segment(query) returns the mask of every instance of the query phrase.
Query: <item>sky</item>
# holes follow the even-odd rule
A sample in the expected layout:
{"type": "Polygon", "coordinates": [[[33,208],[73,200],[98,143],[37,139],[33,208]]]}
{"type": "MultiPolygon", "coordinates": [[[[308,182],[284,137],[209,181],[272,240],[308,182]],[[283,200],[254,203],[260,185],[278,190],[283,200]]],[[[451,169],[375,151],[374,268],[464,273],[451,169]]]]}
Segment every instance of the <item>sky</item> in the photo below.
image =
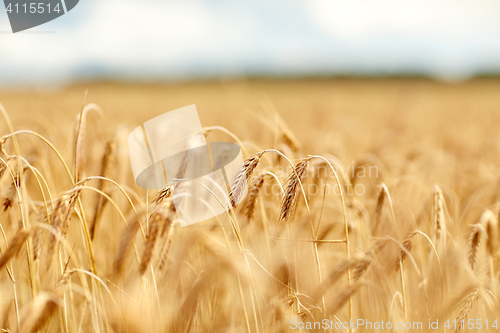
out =
{"type": "Polygon", "coordinates": [[[5,9],[0,7],[0,86],[60,84],[77,80],[103,79],[148,80],[177,80],[242,76],[389,75],[422,74],[446,80],[460,80],[479,74],[500,73],[500,1],[486,0],[278,0],[268,1],[185,0],[181,1],[159,0],[81,0],[75,8],[58,19],[23,32],[12,34],[5,9]]]}

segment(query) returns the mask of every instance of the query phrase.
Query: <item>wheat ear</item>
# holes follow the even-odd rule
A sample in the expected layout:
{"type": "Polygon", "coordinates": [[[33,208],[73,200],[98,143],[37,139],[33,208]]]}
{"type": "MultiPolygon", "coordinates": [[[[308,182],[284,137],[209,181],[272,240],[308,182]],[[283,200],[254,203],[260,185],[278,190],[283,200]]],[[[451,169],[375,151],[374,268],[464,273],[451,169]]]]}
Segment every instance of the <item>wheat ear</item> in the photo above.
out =
{"type": "Polygon", "coordinates": [[[62,302],[62,298],[58,295],[53,293],[45,292],[40,292],[31,302],[26,310],[25,314],[22,320],[21,332],[37,332],[43,329],[44,327],[53,315],[59,306],[62,302]]]}
{"type": "Polygon", "coordinates": [[[486,246],[488,253],[491,257],[495,257],[498,247],[498,226],[497,216],[490,210],[485,210],[481,216],[479,222],[483,227],[483,229],[487,238],[486,241],[486,246]]]}
{"type": "Polygon", "coordinates": [[[443,245],[446,243],[446,231],[445,210],[444,197],[442,192],[439,186],[435,185],[434,189],[433,200],[433,219],[435,231],[436,239],[436,243],[443,245]]]}
{"type": "Polygon", "coordinates": [[[394,269],[396,270],[400,269],[400,263],[402,264],[411,250],[413,246],[414,239],[415,237],[418,233],[417,231],[411,231],[403,241],[402,246],[402,248],[399,255],[394,264],[394,269]]]}
{"type": "Polygon", "coordinates": [[[333,300],[331,304],[328,309],[330,313],[334,313],[338,312],[343,305],[359,290],[362,285],[359,281],[357,283],[346,286],[341,290],[333,300]]]}
{"type": "Polygon", "coordinates": [[[287,183],[282,203],[279,220],[280,221],[289,222],[293,217],[300,189],[300,185],[306,173],[308,165],[311,159],[312,158],[308,157],[298,162],[295,166],[287,180],[287,183]]]}
{"type": "Polygon", "coordinates": [[[486,245],[488,253],[492,258],[495,256],[498,245],[497,234],[497,224],[496,215],[490,210],[485,210],[482,214],[478,222],[472,226],[471,232],[469,238],[469,246],[468,261],[473,271],[476,263],[477,255],[482,235],[486,235],[487,239],[486,245]]]}
{"type": "Polygon", "coordinates": [[[261,190],[264,184],[265,179],[265,175],[266,174],[262,173],[253,180],[249,186],[250,189],[246,203],[243,209],[243,214],[247,217],[248,221],[252,220],[254,215],[256,205],[258,197],[260,196],[261,190]]]}
{"type": "Polygon", "coordinates": [[[374,257],[377,252],[380,251],[387,242],[387,241],[383,239],[379,239],[373,244],[370,247],[363,255],[361,259],[358,263],[354,268],[352,275],[352,279],[355,281],[360,279],[369,267],[372,262],[374,261],[374,257]]]}
{"type": "MultiPolygon", "coordinates": [[[[72,213],[79,195],[82,189],[78,187],[70,190],[66,192],[58,199],[55,207],[51,217],[51,225],[54,229],[58,235],[52,235],[51,240],[49,246],[49,255],[57,252],[56,246],[58,241],[57,240],[58,236],[66,237],[66,235],[72,213]]],[[[48,263],[50,264],[52,261],[51,259],[48,263]]]]}
{"type": "Polygon", "coordinates": [[[4,267],[12,257],[14,257],[19,251],[26,240],[27,240],[31,233],[31,229],[20,229],[16,234],[10,243],[8,248],[7,249],[0,258],[0,269],[4,267]]]}
{"type": "MultiPolygon", "coordinates": [[[[114,153],[116,149],[116,137],[114,136],[109,140],[107,142],[101,160],[99,175],[102,177],[107,177],[109,170],[113,167],[114,153]]],[[[94,239],[95,231],[97,227],[97,222],[99,218],[105,204],[109,200],[107,200],[101,195],[97,193],[97,198],[95,204],[93,216],[90,222],[89,232],[92,240],[94,239]]],[[[104,179],[98,179],[97,190],[104,191],[107,183],[104,179]]]]}
{"type": "Polygon", "coordinates": [[[479,297],[479,290],[475,290],[470,294],[466,297],[462,304],[462,306],[459,313],[456,318],[456,322],[459,323],[455,331],[457,333],[461,332],[464,327],[464,324],[468,316],[468,315],[474,304],[479,297]]]}
{"type": "Polygon", "coordinates": [[[371,231],[372,235],[375,234],[379,226],[381,219],[382,212],[386,195],[385,185],[384,187],[383,185],[380,189],[377,200],[375,211],[375,216],[374,223],[372,226],[371,231]]]}
{"type": "Polygon", "coordinates": [[[473,271],[475,266],[477,253],[479,247],[481,235],[483,231],[483,226],[479,223],[477,223],[472,226],[471,232],[469,238],[469,246],[468,261],[471,268],[473,271]]]}
{"type": "Polygon", "coordinates": [[[75,176],[74,178],[75,182],[79,182],[81,171],[82,160],[84,145],[84,139],[87,119],[85,110],[86,109],[82,108],[79,117],[77,125],[75,132],[74,157],[75,155],[75,176]]]}
{"type": "Polygon", "coordinates": [[[128,253],[133,246],[133,239],[140,227],[140,219],[143,214],[138,212],[133,214],[128,220],[126,228],[122,235],[118,251],[118,255],[114,267],[114,272],[117,274],[121,273],[128,253]]]}
{"type": "Polygon", "coordinates": [[[163,245],[163,247],[160,252],[158,267],[158,271],[162,271],[166,265],[168,261],[169,255],[170,254],[173,240],[175,227],[174,229],[171,225],[168,233],[167,238],[163,245]]]}
{"type": "Polygon", "coordinates": [[[140,270],[139,270],[141,274],[144,274],[151,260],[158,237],[160,233],[160,228],[164,230],[170,226],[172,221],[169,215],[169,211],[168,206],[164,204],[159,204],[161,205],[157,205],[151,215],[151,221],[148,232],[146,236],[146,242],[144,251],[141,260],[140,270]]]}
{"type": "Polygon", "coordinates": [[[236,176],[232,184],[230,191],[230,196],[231,204],[234,209],[239,202],[239,201],[244,190],[247,185],[247,182],[250,177],[260,161],[260,159],[264,152],[259,153],[254,155],[245,160],[244,164],[236,176]]]}

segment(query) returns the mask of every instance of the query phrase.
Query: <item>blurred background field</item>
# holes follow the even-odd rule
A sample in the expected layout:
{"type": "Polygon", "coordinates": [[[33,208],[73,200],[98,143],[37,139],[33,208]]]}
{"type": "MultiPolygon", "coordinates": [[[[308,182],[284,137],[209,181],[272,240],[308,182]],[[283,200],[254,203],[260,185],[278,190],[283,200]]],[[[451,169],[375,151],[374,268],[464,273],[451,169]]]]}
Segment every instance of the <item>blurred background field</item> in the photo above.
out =
{"type": "Polygon", "coordinates": [[[495,125],[498,121],[500,104],[500,80],[493,78],[480,78],[453,84],[422,78],[411,78],[363,79],[347,78],[342,79],[261,79],[205,81],[163,84],[139,84],[114,82],[86,83],[51,89],[13,90],[0,92],[1,101],[8,111],[16,125],[22,127],[49,125],[54,132],[66,136],[71,129],[67,124],[73,121],[83,101],[85,92],[89,89],[86,102],[95,103],[101,107],[110,123],[134,126],[162,113],[187,105],[196,104],[203,126],[222,125],[245,140],[256,141],[261,145],[268,146],[273,144],[273,134],[263,125],[262,116],[270,112],[278,112],[308,153],[328,151],[349,160],[367,151],[390,150],[398,151],[400,148],[428,144],[437,149],[444,149],[459,158],[467,156],[481,159],[479,147],[487,147],[486,151],[497,152],[497,143],[495,125]]]}

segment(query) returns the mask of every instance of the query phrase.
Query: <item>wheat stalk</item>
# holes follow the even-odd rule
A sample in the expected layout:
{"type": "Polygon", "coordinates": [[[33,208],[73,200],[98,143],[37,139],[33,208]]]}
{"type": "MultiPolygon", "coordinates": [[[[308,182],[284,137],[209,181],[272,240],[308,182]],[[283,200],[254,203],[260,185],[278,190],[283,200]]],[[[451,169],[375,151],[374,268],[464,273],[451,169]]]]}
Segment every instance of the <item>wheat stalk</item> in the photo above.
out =
{"type": "Polygon", "coordinates": [[[8,161],[6,166],[3,162],[2,164],[3,170],[1,170],[0,181],[1,186],[0,188],[2,195],[4,199],[4,211],[8,210],[14,202],[17,202],[18,198],[18,192],[21,187],[21,183],[25,180],[26,175],[25,171],[29,168],[27,166],[23,166],[23,162],[21,158],[17,157],[11,157],[8,161]],[[7,168],[11,171],[5,174],[7,168]]]}
{"type": "MultiPolygon", "coordinates": [[[[49,257],[57,252],[56,248],[58,241],[58,237],[60,236],[64,238],[66,235],[69,224],[73,210],[76,204],[78,198],[81,191],[81,187],[76,187],[66,192],[59,198],[57,200],[54,210],[51,215],[51,220],[50,224],[54,229],[56,233],[52,235],[48,250],[49,257]]],[[[53,262],[49,259],[48,263],[49,265],[53,262]]]]}
{"type": "Polygon", "coordinates": [[[338,312],[341,307],[359,290],[362,285],[360,282],[359,282],[343,287],[341,290],[333,300],[328,308],[329,313],[334,313],[338,312]]]}
{"type": "Polygon", "coordinates": [[[56,282],[55,288],[54,289],[54,293],[61,296],[63,295],[64,289],[69,282],[72,274],[76,272],[77,271],[73,269],[71,270],[67,270],[62,274],[59,277],[56,282]]]}
{"type": "Polygon", "coordinates": [[[148,265],[151,260],[158,237],[161,231],[162,235],[165,230],[171,227],[172,220],[169,215],[170,213],[170,205],[162,204],[157,204],[151,214],[149,228],[146,238],[145,248],[141,259],[141,263],[139,271],[142,275],[146,270],[148,265]],[[162,229],[163,231],[159,230],[162,229]]]}
{"type": "Polygon", "coordinates": [[[494,258],[498,247],[498,240],[497,223],[496,215],[490,210],[485,210],[482,214],[478,222],[472,226],[469,238],[469,250],[468,257],[469,265],[473,271],[476,263],[477,253],[479,249],[481,238],[484,234],[487,237],[486,242],[487,240],[486,247],[490,258],[494,258]]]}
{"type": "Polygon", "coordinates": [[[300,188],[303,179],[306,173],[308,165],[311,159],[312,158],[308,157],[300,161],[296,164],[287,180],[287,182],[280,212],[279,221],[282,222],[288,222],[292,219],[294,214],[300,188]]]}
{"type": "Polygon", "coordinates": [[[261,152],[254,155],[245,160],[242,167],[236,176],[233,182],[229,193],[231,202],[233,208],[235,208],[238,203],[245,188],[247,186],[247,182],[250,177],[260,161],[260,159],[265,152],[261,152]]]}
{"type": "Polygon", "coordinates": [[[158,267],[158,270],[161,271],[163,270],[167,263],[171,249],[172,244],[174,235],[174,232],[175,228],[171,226],[168,233],[167,238],[163,245],[163,247],[160,252],[158,267]]]}
{"type": "Polygon", "coordinates": [[[374,261],[374,257],[377,252],[381,250],[384,245],[386,244],[386,240],[380,239],[375,241],[363,255],[358,263],[354,268],[352,275],[352,279],[355,281],[360,279],[369,267],[370,264],[374,261]]]}
{"type": "Polygon", "coordinates": [[[458,325],[455,331],[456,333],[460,333],[464,327],[464,324],[467,318],[470,311],[479,297],[479,290],[475,290],[466,297],[462,304],[462,306],[456,318],[456,323],[457,321],[458,325]]]}
{"type": "Polygon", "coordinates": [[[86,115],[87,113],[84,108],[82,108],[76,128],[75,133],[74,147],[75,165],[75,174],[74,176],[75,182],[79,182],[81,172],[84,143],[85,132],[87,119],[86,115]]]}
{"type": "Polygon", "coordinates": [[[468,261],[471,268],[473,271],[475,266],[477,253],[479,247],[481,235],[483,232],[483,227],[481,224],[477,223],[472,226],[472,227],[469,238],[469,246],[468,261]]]}
{"type": "Polygon", "coordinates": [[[114,266],[114,270],[116,274],[120,274],[123,269],[126,257],[133,245],[133,239],[135,235],[140,228],[140,219],[143,214],[141,213],[135,213],[128,219],[127,226],[121,237],[117,258],[114,266]]]}
{"type": "Polygon", "coordinates": [[[446,230],[445,211],[445,207],[443,194],[439,186],[435,185],[434,189],[433,200],[433,219],[435,231],[436,239],[436,243],[445,245],[446,241],[446,230]]]}
{"type": "Polygon", "coordinates": [[[495,257],[498,247],[498,225],[497,216],[490,210],[485,210],[480,217],[479,224],[481,224],[487,238],[486,241],[486,246],[488,254],[492,257],[495,257]]]}
{"type": "Polygon", "coordinates": [[[413,246],[414,239],[415,237],[418,233],[417,231],[411,231],[403,241],[402,246],[402,248],[399,255],[394,264],[394,269],[396,270],[400,269],[400,264],[402,264],[411,250],[413,246]]]}
{"type": "Polygon", "coordinates": [[[258,197],[260,196],[261,190],[264,184],[265,175],[266,174],[262,173],[253,180],[249,186],[248,198],[244,207],[243,208],[243,213],[247,218],[250,222],[253,218],[258,197]]]}
{"type": "Polygon", "coordinates": [[[375,211],[375,216],[374,223],[371,229],[371,234],[375,234],[377,230],[381,220],[382,212],[386,195],[386,189],[383,185],[380,189],[377,200],[375,211]]]}
{"type": "Polygon", "coordinates": [[[12,257],[14,257],[19,251],[24,243],[28,238],[31,234],[31,230],[29,229],[20,229],[11,241],[8,248],[7,249],[2,255],[0,258],[0,269],[4,267],[12,257]]]}
{"type": "Polygon", "coordinates": [[[43,329],[44,327],[53,315],[59,306],[62,302],[61,297],[56,294],[47,292],[41,292],[31,301],[26,310],[25,315],[22,320],[21,332],[37,332],[43,329]]]}
{"type": "Polygon", "coordinates": [[[155,201],[156,204],[160,204],[165,200],[171,197],[173,186],[169,186],[159,192],[155,201]]]}
{"type": "MultiPolygon", "coordinates": [[[[109,140],[107,142],[101,160],[100,169],[98,174],[102,177],[107,177],[110,169],[113,168],[114,163],[114,156],[116,148],[116,137],[114,136],[109,140]]],[[[89,231],[91,239],[94,239],[95,232],[97,225],[98,220],[105,204],[107,201],[102,195],[98,194],[97,195],[96,201],[92,218],[90,221],[89,231]]],[[[100,191],[104,191],[107,183],[103,178],[99,178],[98,183],[96,188],[100,191]]]]}

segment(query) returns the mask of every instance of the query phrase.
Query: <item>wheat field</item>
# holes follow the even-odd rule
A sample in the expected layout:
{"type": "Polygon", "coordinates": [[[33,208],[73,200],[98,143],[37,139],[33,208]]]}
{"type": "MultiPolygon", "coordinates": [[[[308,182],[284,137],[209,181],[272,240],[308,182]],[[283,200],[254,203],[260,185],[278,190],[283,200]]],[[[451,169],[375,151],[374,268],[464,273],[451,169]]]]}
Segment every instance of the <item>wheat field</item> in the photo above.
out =
{"type": "Polygon", "coordinates": [[[499,249],[500,187],[500,80],[487,78],[452,84],[412,78],[404,79],[342,79],[236,80],[166,84],[88,83],[59,88],[0,91],[0,204],[0,332],[282,332],[305,331],[332,332],[495,332],[499,310],[500,253],[499,249]],[[130,165],[127,142],[129,131],[155,116],[191,104],[196,104],[207,141],[230,141],[240,144],[246,161],[240,177],[245,180],[231,189],[248,184],[249,196],[233,210],[208,221],[180,228],[170,190],[148,191],[135,185],[130,165]],[[438,329],[428,326],[438,320],[438,329]]]}

